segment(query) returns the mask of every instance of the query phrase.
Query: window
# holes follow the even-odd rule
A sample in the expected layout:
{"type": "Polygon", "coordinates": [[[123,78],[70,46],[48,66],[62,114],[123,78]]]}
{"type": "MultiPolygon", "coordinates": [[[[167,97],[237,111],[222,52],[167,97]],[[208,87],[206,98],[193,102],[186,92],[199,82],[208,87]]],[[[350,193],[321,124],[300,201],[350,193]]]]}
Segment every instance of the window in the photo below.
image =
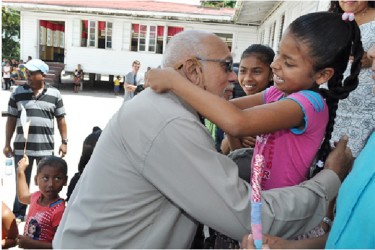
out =
{"type": "Polygon", "coordinates": [[[106,25],[107,23],[106,28],[106,48],[112,48],[112,26],[113,26],[111,22],[107,22],[106,25]]]}
{"type": "Polygon", "coordinates": [[[96,47],[96,21],[90,21],[89,24],[89,31],[88,35],[89,39],[88,47],[96,47]]]}
{"type": "MultiPolygon", "coordinates": [[[[163,52],[164,40],[164,26],[151,25],[139,24],[132,24],[131,46],[130,50],[132,51],[149,52],[153,53],[162,54],[163,52]]],[[[167,27],[167,43],[169,39],[179,32],[184,29],[181,27],[167,27]]]]}
{"type": "Polygon", "coordinates": [[[260,42],[258,43],[263,44],[264,44],[264,35],[265,31],[263,30],[260,35],[260,42]]]}
{"type": "Polygon", "coordinates": [[[156,42],[157,30],[157,26],[149,26],[150,30],[149,32],[148,47],[148,51],[151,52],[155,52],[156,50],[156,42]]]}
{"type": "Polygon", "coordinates": [[[275,39],[275,34],[276,22],[276,20],[272,26],[271,31],[271,38],[270,36],[271,40],[270,47],[273,48],[275,39]]]}
{"type": "Polygon", "coordinates": [[[81,47],[88,47],[101,48],[103,49],[108,48],[112,48],[112,28],[113,24],[110,22],[103,21],[87,20],[82,20],[81,25],[81,47]]]}

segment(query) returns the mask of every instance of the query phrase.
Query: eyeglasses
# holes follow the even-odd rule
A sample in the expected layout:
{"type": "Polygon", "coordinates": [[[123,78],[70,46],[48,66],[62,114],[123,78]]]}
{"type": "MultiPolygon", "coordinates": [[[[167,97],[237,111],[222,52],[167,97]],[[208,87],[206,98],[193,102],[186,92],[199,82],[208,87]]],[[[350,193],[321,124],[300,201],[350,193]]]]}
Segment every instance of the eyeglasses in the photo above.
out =
{"type": "Polygon", "coordinates": [[[197,60],[204,61],[213,62],[217,62],[224,66],[225,72],[228,73],[232,72],[233,70],[233,60],[231,59],[205,59],[197,57],[196,58],[197,60]]]}

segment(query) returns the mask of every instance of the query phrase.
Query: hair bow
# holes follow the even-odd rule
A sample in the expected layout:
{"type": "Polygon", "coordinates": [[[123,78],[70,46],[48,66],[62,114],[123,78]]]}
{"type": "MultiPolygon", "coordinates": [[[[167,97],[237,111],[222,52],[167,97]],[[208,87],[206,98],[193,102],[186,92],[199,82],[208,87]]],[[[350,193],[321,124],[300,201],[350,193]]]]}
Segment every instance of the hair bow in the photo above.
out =
{"type": "Polygon", "coordinates": [[[354,13],[350,12],[344,12],[342,16],[342,20],[345,21],[353,21],[355,18],[354,13]]]}

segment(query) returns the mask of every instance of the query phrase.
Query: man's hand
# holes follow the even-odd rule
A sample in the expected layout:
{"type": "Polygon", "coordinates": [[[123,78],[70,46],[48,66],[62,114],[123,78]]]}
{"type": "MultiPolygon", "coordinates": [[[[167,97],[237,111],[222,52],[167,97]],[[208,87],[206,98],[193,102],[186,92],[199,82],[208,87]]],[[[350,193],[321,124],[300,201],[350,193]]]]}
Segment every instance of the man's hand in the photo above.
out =
{"type": "Polygon", "coordinates": [[[24,172],[29,165],[29,159],[27,155],[24,155],[18,163],[18,167],[17,168],[18,172],[24,172]]]}
{"type": "Polygon", "coordinates": [[[137,86],[130,84],[125,84],[125,87],[126,91],[130,92],[134,92],[136,90],[137,86]]]}
{"type": "Polygon", "coordinates": [[[13,151],[10,145],[6,145],[3,150],[4,155],[7,157],[12,157],[14,155],[13,152],[13,151]]]}
{"type": "Polygon", "coordinates": [[[61,144],[59,148],[59,154],[62,158],[66,155],[67,151],[67,145],[65,144],[61,144]]]}
{"type": "Polygon", "coordinates": [[[349,147],[347,147],[348,137],[349,136],[345,135],[341,137],[339,141],[335,143],[336,148],[330,153],[326,160],[324,168],[329,169],[333,171],[337,174],[341,181],[343,181],[351,169],[353,164],[354,158],[351,151],[349,147]]]}

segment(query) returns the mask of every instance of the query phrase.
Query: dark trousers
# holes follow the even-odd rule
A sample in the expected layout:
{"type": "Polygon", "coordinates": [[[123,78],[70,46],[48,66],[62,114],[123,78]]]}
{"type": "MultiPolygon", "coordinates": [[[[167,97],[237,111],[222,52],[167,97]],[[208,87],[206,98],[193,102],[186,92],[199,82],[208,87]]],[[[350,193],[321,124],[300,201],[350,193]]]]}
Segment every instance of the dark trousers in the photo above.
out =
{"type": "MultiPolygon", "coordinates": [[[[27,207],[27,205],[20,203],[18,199],[17,192],[16,195],[13,206],[13,213],[14,213],[16,217],[21,216],[25,216],[27,207]]],[[[31,175],[34,161],[35,159],[37,165],[39,162],[43,157],[38,157],[28,156],[30,165],[26,168],[25,173],[26,180],[29,188],[30,187],[30,183],[31,175]]],[[[14,155],[14,161],[16,177],[16,183],[17,185],[18,180],[17,179],[17,169],[18,163],[22,158],[23,156],[18,155],[14,155]]],[[[16,185],[16,191],[18,192],[17,187],[16,185]]]]}
{"type": "Polygon", "coordinates": [[[3,78],[4,80],[5,90],[6,90],[10,89],[11,83],[11,78],[3,78]]]}

